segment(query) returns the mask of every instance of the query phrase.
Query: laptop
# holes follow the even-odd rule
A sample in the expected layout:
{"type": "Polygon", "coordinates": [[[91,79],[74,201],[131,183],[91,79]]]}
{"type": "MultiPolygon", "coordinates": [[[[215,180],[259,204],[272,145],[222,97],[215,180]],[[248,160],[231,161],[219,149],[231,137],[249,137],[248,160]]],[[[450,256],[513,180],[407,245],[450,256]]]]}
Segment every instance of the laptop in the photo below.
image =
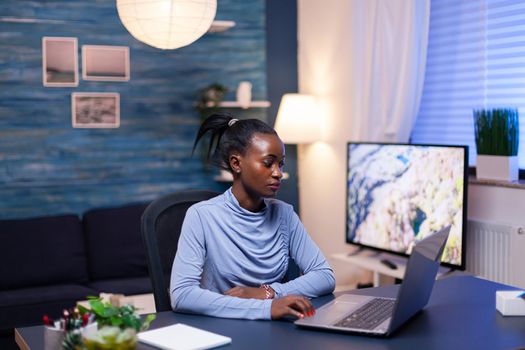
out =
{"type": "Polygon", "coordinates": [[[403,280],[396,298],[377,297],[373,296],[345,294],[338,297],[329,303],[317,309],[314,316],[297,320],[295,324],[302,327],[331,330],[375,336],[389,336],[418,312],[427,304],[434,284],[442,255],[450,230],[450,226],[447,227],[427,237],[416,244],[408,260],[403,280]]]}

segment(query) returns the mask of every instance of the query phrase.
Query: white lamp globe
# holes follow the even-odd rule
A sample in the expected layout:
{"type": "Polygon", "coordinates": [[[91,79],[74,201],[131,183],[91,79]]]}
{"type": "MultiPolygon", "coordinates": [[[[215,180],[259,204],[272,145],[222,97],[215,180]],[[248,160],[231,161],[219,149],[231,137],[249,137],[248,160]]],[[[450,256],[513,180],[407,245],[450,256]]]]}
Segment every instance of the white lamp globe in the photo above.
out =
{"type": "Polygon", "coordinates": [[[208,31],[215,17],[217,4],[216,0],[116,0],[118,14],[125,28],[138,40],[151,46],[162,49],[176,49],[191,44],[208,31]]]}

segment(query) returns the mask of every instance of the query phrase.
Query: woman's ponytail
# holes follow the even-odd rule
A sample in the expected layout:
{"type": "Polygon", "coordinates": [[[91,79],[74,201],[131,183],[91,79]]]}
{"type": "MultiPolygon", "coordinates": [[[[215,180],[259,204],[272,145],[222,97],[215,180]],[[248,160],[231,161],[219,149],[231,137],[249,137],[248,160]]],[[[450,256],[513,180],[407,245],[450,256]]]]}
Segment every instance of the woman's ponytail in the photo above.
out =
{"type": "Polygon", "coordinates": [[[239,120],[235,118],[230,114],[213,114],[204,120],[199,129],[196,136],[192,151],[193,154],[199,141],[203,138],[205,134],[210,133],[210,140],[207,151],[207,160],[223,169],[231,171],[229,163],[229,157],[232,152],[237,152],[240,154],[244,154],[251,141],[253,134],[257,133],[270,134],[276,134],[275,130],[263,122],[257,119],[251,119],[239,120]]]}

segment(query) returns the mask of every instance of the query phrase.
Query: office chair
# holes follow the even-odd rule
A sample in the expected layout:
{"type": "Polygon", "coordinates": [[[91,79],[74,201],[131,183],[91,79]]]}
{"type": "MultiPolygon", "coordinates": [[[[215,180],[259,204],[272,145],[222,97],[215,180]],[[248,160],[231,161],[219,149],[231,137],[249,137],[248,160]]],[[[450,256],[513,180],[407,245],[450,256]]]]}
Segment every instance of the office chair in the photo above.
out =
{"type": "Polygon", "coordinates": [[[209,199],[218,195],[219,193],[211,191],[199,190],[186,190],[163,196],[153,201],[145,210],[142,216],[141,223],[141,229],[143,240],[146,250],[146,254],[149,273],[153,288],[156,310],[158,312],[171,310],[169,294],[169,283],[171,270],[177,247],[182,225],[187,209],[192,205],[198,202],[209,199]]]}

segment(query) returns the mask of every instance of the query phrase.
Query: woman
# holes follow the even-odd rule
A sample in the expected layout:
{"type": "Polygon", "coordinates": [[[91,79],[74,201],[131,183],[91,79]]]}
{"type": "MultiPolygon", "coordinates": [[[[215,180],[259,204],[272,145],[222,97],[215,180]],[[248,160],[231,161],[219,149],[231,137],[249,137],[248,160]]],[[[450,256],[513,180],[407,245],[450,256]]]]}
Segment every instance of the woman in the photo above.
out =
{"type": "Polygon", "coordinates": [[[288,316],[300,318],[313,315],[315,311],[308,298],[332,292],[335,284],[333,272],[319,249],[308,235],[292,207],[279,200],[273,199],[280,186],[285,158],[284,145],[273,128],[256,119],[238,120],[228,115],[215,114],[206,119],[201,126],[196,137],[194,148],[205,134],[211,133],[209,152],[214,148],[212,159],[220,166],[233,174],[233,186],[224,193],[209,200],[198,203],[189,208],[185,217],[172,270],[170,291],[172,308],[176,311],[196,313],[220,317],[255,319],[276,319],[288,316]],[[290,256],[294,259],[303,274],[290,282],[281,283],[286,273],[290,256]]]}

